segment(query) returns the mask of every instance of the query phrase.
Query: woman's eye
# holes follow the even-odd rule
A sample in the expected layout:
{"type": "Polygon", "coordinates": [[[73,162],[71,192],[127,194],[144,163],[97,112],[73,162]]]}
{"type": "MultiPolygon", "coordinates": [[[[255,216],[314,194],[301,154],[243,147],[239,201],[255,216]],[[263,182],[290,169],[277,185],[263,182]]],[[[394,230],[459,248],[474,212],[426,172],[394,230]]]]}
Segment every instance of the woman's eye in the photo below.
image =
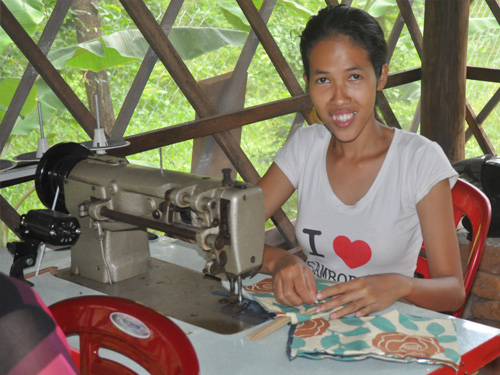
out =
{"type": "Polygon", "coordinates": [[[359,80],[363,77],[362,76],[358,74],[355,74],[351,75],[350,79],[353,80],[359,80]]]}
{"type": "Polygon", "coordinates": [[[317,79],[317,83],[323,84],[321,83],[327,83],[328,81],[328,79],[324,77],[321,77],[317,79]]]}

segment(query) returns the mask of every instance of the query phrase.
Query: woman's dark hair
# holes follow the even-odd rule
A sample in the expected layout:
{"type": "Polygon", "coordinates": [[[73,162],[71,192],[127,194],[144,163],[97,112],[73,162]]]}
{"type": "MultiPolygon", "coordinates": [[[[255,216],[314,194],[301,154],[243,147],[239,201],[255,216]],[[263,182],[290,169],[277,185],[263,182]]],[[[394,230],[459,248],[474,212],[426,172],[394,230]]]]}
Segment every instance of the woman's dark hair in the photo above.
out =
{"type": "Polygon", "coordinates": [[[359,9],[342,5],[329,6],[319,11],[317,15],[311,17],[304,30],[301,36],[300,47],[304,70],[304,73],[309,80],[310,75],[309,56],[312,49],[320,42],[336,36],[347,36],[355,43],[367,51],[377,77],[380,77],[382,66],[386,63],[387,55],[387,46],[383,31],[378,23],[371,15],[364,11],[359,9]]]}

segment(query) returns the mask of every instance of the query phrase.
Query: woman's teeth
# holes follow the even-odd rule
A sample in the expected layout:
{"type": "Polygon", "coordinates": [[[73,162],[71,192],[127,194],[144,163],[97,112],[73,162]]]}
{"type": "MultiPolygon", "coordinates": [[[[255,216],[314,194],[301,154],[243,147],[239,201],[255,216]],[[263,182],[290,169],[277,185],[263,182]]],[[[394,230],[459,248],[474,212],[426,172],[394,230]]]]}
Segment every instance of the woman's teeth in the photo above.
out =
{"type": "Polygon", "coordinates": [[[332,115],[332,118],[334,121],[343,122],[349,121],[357,112],[352,112],[354,113],[349,113],[337,115],[332,115]]]}

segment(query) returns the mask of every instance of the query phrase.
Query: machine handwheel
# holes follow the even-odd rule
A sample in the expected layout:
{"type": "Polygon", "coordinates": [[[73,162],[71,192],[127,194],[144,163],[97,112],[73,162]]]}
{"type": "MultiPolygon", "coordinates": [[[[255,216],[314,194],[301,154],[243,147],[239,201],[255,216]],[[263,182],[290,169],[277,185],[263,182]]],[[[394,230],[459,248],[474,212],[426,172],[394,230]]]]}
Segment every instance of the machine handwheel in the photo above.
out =
{"type": "Polygon", "coordinates": [[[55,145],[44,153],[37,166],[35,177],[35,185],[36,191],[41,202],[48,208],[52,208],[57,194],[57,199],[54,209],[61,212],[68,213],[65,205],[63,184],[66,177],[68,177],[73,167],[82,160],[93,154],[92,151],[78,143],[69,142],[55,145]],[[60,191],[57,193],[58,187],[60,191]]]}

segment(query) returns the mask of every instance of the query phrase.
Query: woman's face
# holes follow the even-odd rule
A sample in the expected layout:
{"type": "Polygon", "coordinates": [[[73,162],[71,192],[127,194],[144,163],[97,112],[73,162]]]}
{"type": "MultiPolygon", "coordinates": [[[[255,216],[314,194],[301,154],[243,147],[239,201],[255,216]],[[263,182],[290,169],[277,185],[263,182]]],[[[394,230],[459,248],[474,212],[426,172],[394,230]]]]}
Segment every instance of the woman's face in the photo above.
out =
{"type": "Polygon", "coordinates": [[[337,140],[341,142],[352,142],[369,126],[375,126],[374,109],[377,90],[382,90],[386,82],[388,71],[387,65],[383,66],[381,76],[377,79],[367,51],[353,42],[347,37],[340,36],[320,42],[312,49],[309,56],[310,70],[309,80],[305,77],[313,103],[319,115],[325,124],[331,131],[337,140]]]}

